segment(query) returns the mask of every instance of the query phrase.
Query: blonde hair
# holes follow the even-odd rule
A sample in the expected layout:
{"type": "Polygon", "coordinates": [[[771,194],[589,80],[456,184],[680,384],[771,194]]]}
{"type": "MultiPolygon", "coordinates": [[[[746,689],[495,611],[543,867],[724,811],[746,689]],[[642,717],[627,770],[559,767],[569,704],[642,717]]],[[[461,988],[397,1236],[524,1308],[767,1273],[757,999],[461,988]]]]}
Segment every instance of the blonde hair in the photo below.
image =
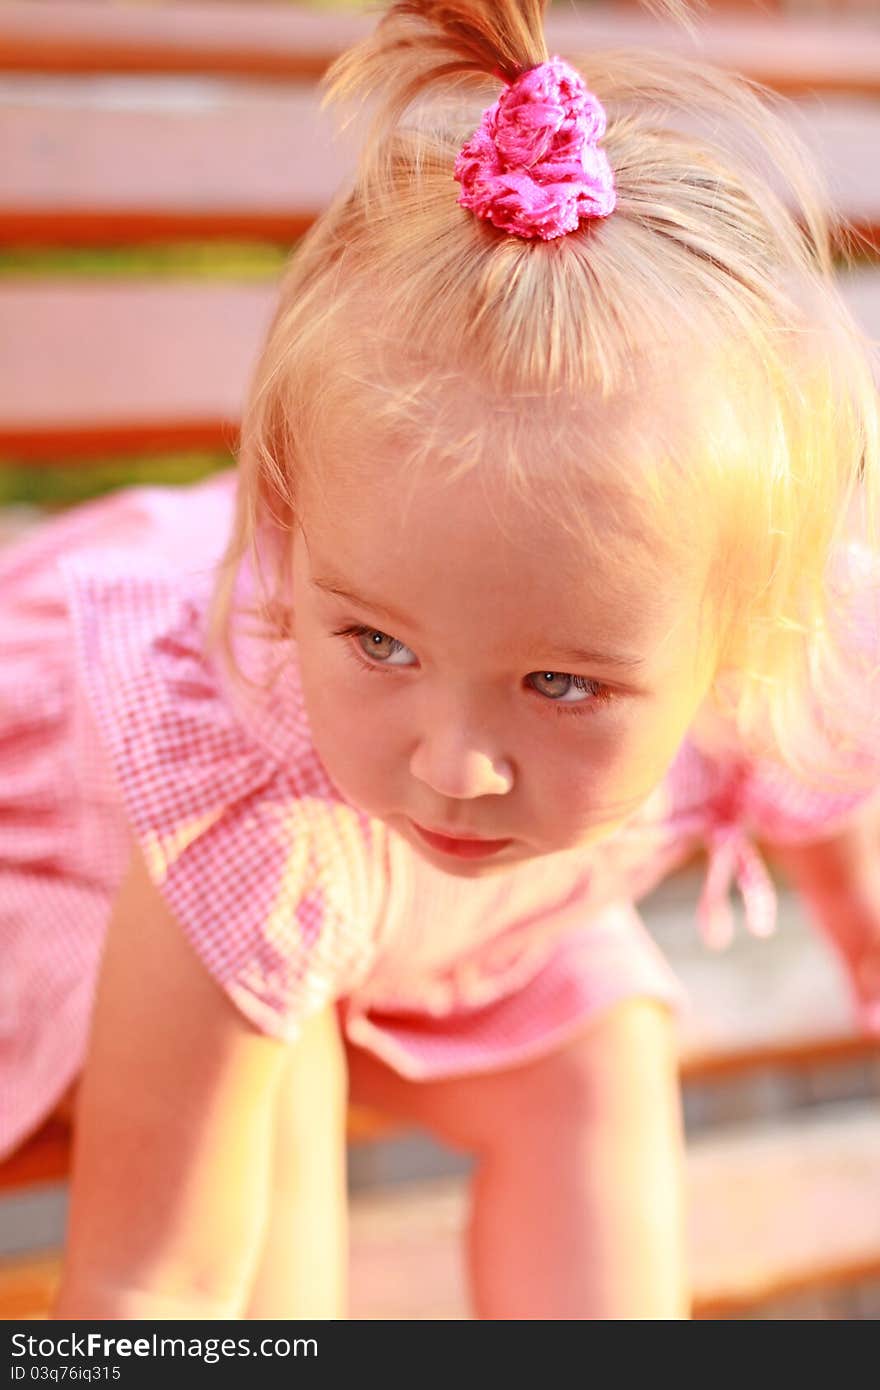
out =
{"type": "Polygon", "coordinates": [[[337,59],[327,76],[328,99],[372,108],[358,171],[293,253],[247,402],[240,441],[237,513],[213,598],[209,639],[234,667],[230,630],[236,573],[249,553],[263,586],[260,613],[267,632],[284,637],[290,596],[290,545],[304,478],[320,486],[322,451],[355,478],[364,423],[404,455],[413,475],[444,460],[452,480],[494,451],[509,481],[590,543],[662,572],[700,536],[712,536],[712,624],[718,669],[711,702],[753,752],[771,748],[808,780],[860,786],[858,767],[845,768],[846,728],[814,721],[810,691],[823,699],[874,676],[873,662],[860,669],[828,580],[828,564],[854,528],[870,548],[877,542],[878,412],[870,349],[837,290],[833,252],[848,236],[809,157],[791,130],[781,101],[756,84],[683,57],[623,51],[567,55],[607,110],[606,150],[616,179],[617,209],[552,242],[528,241],[500,232],[458,206],[453,159],[507,79],[547,59],[542,0],[397,0],[367,39],[337,59]],[[618,503],[616,537],[591,531],[590,491],[618,503]],[[638,406],[647,381],[665,408],[646,421],[638,406]],[[474,409],[460,413],[462,390],[469,390],[474,409]],[[456,388],[454,420],[446,398],[456,388]]]}

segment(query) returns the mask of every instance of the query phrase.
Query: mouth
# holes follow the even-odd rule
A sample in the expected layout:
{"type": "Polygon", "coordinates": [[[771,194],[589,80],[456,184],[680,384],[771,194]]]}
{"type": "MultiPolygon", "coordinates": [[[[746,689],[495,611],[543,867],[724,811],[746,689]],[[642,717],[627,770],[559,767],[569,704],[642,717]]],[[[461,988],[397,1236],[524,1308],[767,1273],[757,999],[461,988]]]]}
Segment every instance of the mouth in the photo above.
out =
{"type": "Polygon", "coordinates": [[[413,821],[409,821],[419,835],[431,848],[457,858],[470,859],[486,857],[496,853],[511,843],[511,839],[492,840],[458,832],[454,835],[450,835],[428,829],[413,821]]]}

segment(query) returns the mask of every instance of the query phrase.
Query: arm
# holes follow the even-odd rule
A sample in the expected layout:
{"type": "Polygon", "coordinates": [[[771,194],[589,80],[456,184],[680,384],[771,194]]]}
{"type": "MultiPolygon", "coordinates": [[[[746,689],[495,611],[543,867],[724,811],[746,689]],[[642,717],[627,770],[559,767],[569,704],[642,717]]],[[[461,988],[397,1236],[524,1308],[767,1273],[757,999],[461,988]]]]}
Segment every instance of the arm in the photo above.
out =
{"type": "Polygon", "coordinates": [[[767,845],[768,855],[781,867],[796,889],[811,901],[831,901],[843,897],[865,897],[872,901],[880,885],[880,809],[872,809],[837,835],[802,845],[767,845]]]}
{"type": "Polygon", "coordinates": [[[874,807],[837,835],[803,845],[766,845],[768,857],[778,865],[801,896],[816,926],[825,931],[841,954],[849,974],[863,1028],[880,1034],[880,808],[874,807]]]}
{"type": "Polygon", "coordinates": [[[238,1318],[258,1253],[265,1214],[273,1101],[288,1049],[254,1030],[209,977],[149,878],[137,850],[112,912],[105,946],[78,1109],[66,1254],[54,1318],[238,1318]]]}

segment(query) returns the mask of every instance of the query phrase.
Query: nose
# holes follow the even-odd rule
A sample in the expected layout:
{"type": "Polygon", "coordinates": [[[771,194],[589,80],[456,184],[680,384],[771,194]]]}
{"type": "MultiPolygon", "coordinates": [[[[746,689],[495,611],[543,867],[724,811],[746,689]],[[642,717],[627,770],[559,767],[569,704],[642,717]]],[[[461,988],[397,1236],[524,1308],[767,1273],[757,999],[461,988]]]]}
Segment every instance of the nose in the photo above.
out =
{"type": "Polygon", "coordinates": [[[436,730],[419,740],[410,762],[410,773],[440,796],[455,799],[473,799],[487,795],[503,795],[510,791],[513,784],[513,770],[509,760],[493,753],[485,744],[485,740],[479,740],[454,730],[436,730]]]}

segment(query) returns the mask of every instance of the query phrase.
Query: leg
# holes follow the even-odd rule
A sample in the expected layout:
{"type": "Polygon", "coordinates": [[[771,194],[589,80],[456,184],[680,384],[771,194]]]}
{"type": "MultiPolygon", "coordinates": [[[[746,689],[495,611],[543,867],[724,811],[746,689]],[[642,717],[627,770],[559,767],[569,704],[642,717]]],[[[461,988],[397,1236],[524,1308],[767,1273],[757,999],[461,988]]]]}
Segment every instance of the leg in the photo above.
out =
{"type": "MultiPolygon", "coordinates": [[[[273,1318],[344,1318],[346,1314],[348,1250],[345,1152],[346,1069],[333,1006],[306,1022],[301,1039],[293,1046],[278,1094],[265,1233],[244,1316],[248,1319],[273,1318]]],[[[74,1082],[53,1111],[53,1116],[71,1125],[74,1121],[78,1082],[74,1082]]]]}
{"type": "Polygon", "coordinates": [[[278,1318],[344,1319],[346,1315],[348,1260],[345,1125],[347,1090],[344,1050],[339,1036],[334,1007],[330,1007],[307,1022],[301,1038],[294,1044],[277,1098],[276,1123],[268,1213],[260,1258],[243,1317],[247,1319],[278,1318]]]}
{"type": "Polygon", "coordinates": [[[612,1010],[557,1057],[523,1070],[525,1106],[507,1113],[505,1143],[494,1143],[484,1151],[475,1179],[468,1242],[469,1263],[477,1317],[488,1319],[633,1319],[690,1317],[686,1269],[683,1140],[672,1024],[664,1008],[645,1000],[632,1000],[612,1010]]]}
{"type": "Polygon", "coordinates": [[[551,1055],[502,1072],[427,1083],[407,1082],[362,1051],[352,1049],[349,1060],[353,1098],[431,1129],[441,1140],[478,1157],[466,1243],[475,1315],[482,1319],[602,1319],[685,1318],[689,1316],[683,1169],[683,1137],[674,1021],[663,1004],[633,997],[604,1012],[575,1039],[551,1055]]]}

